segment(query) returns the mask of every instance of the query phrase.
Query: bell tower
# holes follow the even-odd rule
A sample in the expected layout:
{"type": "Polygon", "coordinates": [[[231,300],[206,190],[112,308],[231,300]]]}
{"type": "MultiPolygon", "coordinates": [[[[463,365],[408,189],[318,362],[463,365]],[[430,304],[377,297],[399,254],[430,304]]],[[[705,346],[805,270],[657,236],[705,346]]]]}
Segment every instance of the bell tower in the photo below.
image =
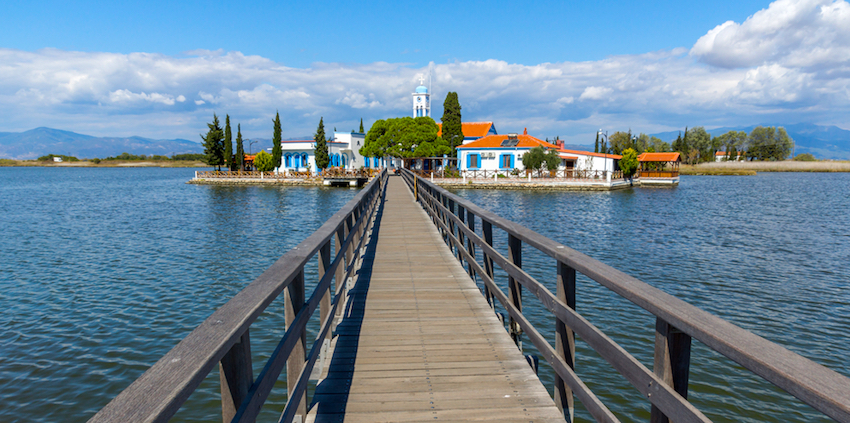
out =
{"type": "Polygon", "coordinates": [[[431,116],[430,111],[430,96],[428,88],[424,86],[424,78],[420,77],[420,84],[412,95],[413,103],[413,117],[431,116]]]}

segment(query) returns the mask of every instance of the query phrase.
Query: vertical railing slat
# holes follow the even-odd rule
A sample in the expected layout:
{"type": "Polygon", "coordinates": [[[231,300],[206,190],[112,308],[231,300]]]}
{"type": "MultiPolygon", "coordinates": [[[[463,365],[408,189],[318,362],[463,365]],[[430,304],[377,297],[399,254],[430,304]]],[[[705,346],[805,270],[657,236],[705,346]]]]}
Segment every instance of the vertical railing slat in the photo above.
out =
{"type": "MultiPolygon", "coordinates": [[[[522,268],[522,254],[521,250],[522,244],[520,239],[509,233],[508,240],[508,252],[511,262],[518,268],[522,268]]],[[[508,279],[509,293],[509,297],[512,304],[516,307],[518,312],[522,313],[522,289],[520,284],[510,274],[508,279]]],[[[512,339],[522,351],[522,339],[521,341],[522,330],[513,317],[510,317],[510,332],[512,339]]]]}
{"type": "MultiPolygon", "coordinates": [[[[493,246],[493,240],[492,225],[489,221],[482,219],[482,230],[485,241],[488,245],[493,246]]],[[[489,255],[485,253],[483,258],[485,271],[490,280],[494,280],[494,264],[492,259],[489,255]]],[[[485,283],[485,296],[492,309],[495,307],[494,297],[489,288],[485,283]]]]}
{"type": "MultiPolygon", "coordinates": [[[[691,342],[691,337],[679,330],[660,318],[656,318],[655,350],[654,363],[654,373],[684,398],[687,400],[691,342]]],[[[658,408],[652,405],[650,421],[654,423],[666,423],[670,421],[669,417],[663,414],[658,408]]]]}
{"type": "MultiPolygon", "coordinates": [[[[576,308],[576,270],[562,262],[558,262],[557,298],[575,311],[576,308]]],[[[556,353],[575,371],[575,340],[574,333],[561,319],[556,318],[556,353]]],[[[571,390],[556,373],[555,378],[555,403],[564,414],[565,420],[570,423],[574,422],[574,398],[571,390]]]]}
{"type": "MultiPolygon", "coordinates": [[[[303,268],[284,291],[285,322],[287,330],[289,328],[299,311],[303,308],[305,301],[305,284],[304,271],[303,268]]],[[[293,392],[305,363],[306,353],[306,330],[303,330],[296,345],[287,359],[286,370],[287,377],[286,377],[288,393],[291,402],[293,392]]],[[[306,418],[307,394],[298,399],[299,403],[296,414],[302,416],[302,420],[306,418]]]]}
{"type": "Polygon", "coordinates": [[[253,371],[251,358],[249,328],[242,335],[221,360],[219,364],[222,407],[222,422],[229,423],[235,415],[253,383],[253,371]]]}

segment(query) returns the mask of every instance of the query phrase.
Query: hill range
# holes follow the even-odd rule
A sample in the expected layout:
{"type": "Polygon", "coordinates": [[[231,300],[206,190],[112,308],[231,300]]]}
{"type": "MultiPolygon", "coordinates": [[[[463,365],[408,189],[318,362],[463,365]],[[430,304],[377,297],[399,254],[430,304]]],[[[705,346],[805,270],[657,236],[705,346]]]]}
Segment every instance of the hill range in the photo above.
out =
{"type": "MultiPolygon", "coordinates": [[[[86,158],[116,156],[124,152],[137,155],[159,155],[170,156],[174,154],[195,153],[203,153],[203,148],[200,143],[182,139],[152,139],[134,136],[130,137],[97,137],[44,127],[23,132],[0,132],[0,157],[18,160],[31,160],[48,154],[65,155],[86,158]]],[[[825,126],[804,123],[788,125],[764,124],[760,126],[784,126],[789,135],[795,142],[795,154],[810,153],[819,159],[850,160],[850,131],[834,126],[825,126]]],[[[745,127],[724,127],[706,130],[714,137],[731,130],[750,132],[756,125],[745,127]]],[[[250,146],[246,141],[245,149],[255,152],[271,146],[271,139],[251,139],[257,142],[250,146]]],[[[649,134],[671,143],[679,134],[679,130],[661,133],[649,134]]],[[[590,145],[568,145],[567,148],[586,150],[594,148],[590,145]]],[[[313,137],[297,137],[292,139],[308,139],[313,137]]]]}

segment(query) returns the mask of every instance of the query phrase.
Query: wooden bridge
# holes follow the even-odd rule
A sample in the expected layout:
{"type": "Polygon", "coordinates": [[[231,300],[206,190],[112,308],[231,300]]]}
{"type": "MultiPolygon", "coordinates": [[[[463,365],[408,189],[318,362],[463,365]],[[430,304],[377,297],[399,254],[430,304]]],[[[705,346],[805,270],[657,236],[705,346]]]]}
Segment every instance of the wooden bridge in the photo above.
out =
{"type": "Polygon", "coordinates": [[[575,334],[596,351],[652,404],[651,422],[710,422],[687,400],[691,338],[696,339],[839,422],[850,422],[850,379],[671,296],[599,262],[470,203],[405,171],[402,177],[389,177],[384,171],[326,223],[213,314],[90,420],[96,422],[168,421],[216,365],[220,373],[223,422],[253,422],[285,368],[288,400],[279,420],[327,422],[434,421],[572,421],[575,397],[597,422],[620,421],[574,372],[575,334]],[[656,316],[655,366],[651,371],[575,311],[575,283],[578,271],[656,316]],[[249,326],[281,292],[285,306],[286,333],[258,375],[252,371],[249,326]],[[534,248],[551,257],[557,270],[557,289],[554,294],[522,269],[522,246],[534,248]],[[553,399],[531,368],[535,363],[520,352],[523,337],[532,343],[556,375],[553,399]],[[555,316],[555,327],[536,329],[522,313],[523,290],[555,316]],[[318,266],[318,281],[307,299],[304,268],[312,264],[318,266]],[[507,234],[507,252],[494,248],[494,227],[507,234]],[[495,281],[495,266],[509,276],[505,293],[495,281]],[[312,319],[320,327],[314,339],[307,343],[307,324],[312,319]],[[498,302],[509,317],[500,319],[492,308],[498,302]],[[553,346],[539,330],[555,332],[553,346]]]}

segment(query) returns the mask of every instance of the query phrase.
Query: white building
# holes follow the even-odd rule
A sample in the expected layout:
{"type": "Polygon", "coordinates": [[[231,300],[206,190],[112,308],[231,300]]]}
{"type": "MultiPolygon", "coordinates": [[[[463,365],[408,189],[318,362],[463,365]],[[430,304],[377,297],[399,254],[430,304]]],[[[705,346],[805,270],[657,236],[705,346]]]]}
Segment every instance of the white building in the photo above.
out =
{"type": "Polygon", "coordinates": [[[420,86],[418,86],[412,94],[413,100],[413,117],[420,117],[431,116],[430,99],[429,89],[423,85],[423,78],[420,78],[420,86]]]}
{"type": "MultiPolygon", "coordinates": [[[[727,152],[725,151],[717,151],[715,154],[715,162],[727,161],[727,152]]],[[[745,153],[741,151],[737,151],[737,157],[735,158],[729,158],[729,161],[740,161],[744,159],[743,153],[745,153]]]]}
{"type": "MultiPolygon", "coordinates": [[[[333,140],[327,143],[330,160],[329,167],[339,167],[349,170],[358,169],[362,167],[385,167],[386,161],[381,158],[365,158],[358,152],[365,142],[365,134],[357,133],[335,132],[333,140]]],[[[279,171],[309,171],[315,174],[318,170],[316,165],[314,152],[315,146],[314,140],[281,141],[282,153],[279,171]]]]}
{"type": "Polygon", "coordinates": [[[622,156],[610,154],[595,153],[584,151],[563,149],[563,143],[553,144],[528,135],[526,131],[522,134],[490,135],[464,145],[457,147],[459,168],[463,171],[482,170],[509,172],[514,169],[525,170],[521,157],[532,148],[540,146],[544,148],[557,150],[561,159],[560,169],[573,170],[600,171],[612,171],[617,169],[617,162],[622,156]]]}

